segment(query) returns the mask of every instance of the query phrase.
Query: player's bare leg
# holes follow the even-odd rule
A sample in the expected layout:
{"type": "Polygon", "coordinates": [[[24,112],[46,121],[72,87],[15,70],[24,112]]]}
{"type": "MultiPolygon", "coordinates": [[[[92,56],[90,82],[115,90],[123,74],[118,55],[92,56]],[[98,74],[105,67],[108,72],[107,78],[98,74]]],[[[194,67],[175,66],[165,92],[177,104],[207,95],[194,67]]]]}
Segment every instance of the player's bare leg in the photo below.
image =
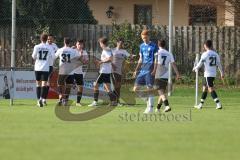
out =
{"type": "Polygon", "coordinates": [[[155,112],[160,112],[161,107],[163,103],[163,101],[161,97],[159,96],[158,100],[158,104],[156,109],[155,112]]]}
{"type": "Polygon", "coordinates": [[[99,91],[99,87],[98,83],[94,82],[94,101],[89,105],[87,106],[93,107],[98,105],[98,101],[99,91]]]}
{"type": "Polygon", "coordinates": [[[64,106],[68,105],[69,96],[71,91],[72,85],[73,84],[66,84],[66,85],[63,98],[63,104],[64,106]]]}
{"type": "Polygon", "coordinates": [[[59,98],[58,105],[62,105],[63,95],[64,95],[65,87],[64,85],[58,85],[59,94],[59,98]]]}
{"type": "Polygon", "coordinates": [[[76,106],[82,106],[80,102],[81,102],[82,94],[83,90],[83,86],[81,85],[76,86],[78,87],[77,97],[77,101],[76,106]]]}
{"type": "Polygon", "coordinates": [[[212,94],[211,95],[217,106],[216,109],[222,109],[222,106],[216,92],[214,88],[215,87],[208,87],[208,91],[212,94]]]}
{"type": "Polygon", "coordinates": [[[114,83],[114,94],[116,95],[116,99],[117,103],[120,103],[119,98],[120,100],[120,94],[121,86],[121,82],[119,82],[115,80],[113,81],[114,83]]]}
{"type": "Polygon", "coordinates": [[[42,85],[41,96],[42,103],[45,105],[47,105],[46,101],[48,93],[48,89],[47,84],[49,82],[45,81],[42,81],[42,85]]]}
{"type": "Polygon", "coordinates": [[[36,81],[36,91],[38,102],[37,100],[37,105],[40,107],[44,106],[43,105],[42,101],[41,100],[41,90],[42,86],[41,88],[42,82],[40,81],[36,81]]]}
{"type": "Polygon", "coordinates": [[[205,101],[207,97],[208,91],[208,87],[207,86],[203,86],[203,90],[200,102],[198,106],[196,106],[197,109],[201,109],[202,108],[205,101]]]}
{"type": "Polygon", "coordinates": [[[163,102],[162,98],[161,94],[162,96],[162,91],[159,90],[158,92],[159,94],[158,103],[157,107],[155,111],[156,113],[160,112],[160,110],[162,106],[163,102]]]}
{"type": "Polygon", "coordinates": [[[159,112],[160,109],[162,104],[163,103],[165,107],[164,112],[168,112],[172,110],[171,109],[169,105],[168,98],[167,100],[166,92],[163,90],[159,90],[158,92],[160,96],[159,97],[159,101],[157,111],[159,112]]]}
{"type": "Polygon", "coordinates": [[[111,84],[109,83],[104,83],[104,87],[106,90],[109,96],[111,102],[110,105],[112,106],[116,106],[117,105],[116,98],[117,98],[115,94],[111,91],[111,84]]]}

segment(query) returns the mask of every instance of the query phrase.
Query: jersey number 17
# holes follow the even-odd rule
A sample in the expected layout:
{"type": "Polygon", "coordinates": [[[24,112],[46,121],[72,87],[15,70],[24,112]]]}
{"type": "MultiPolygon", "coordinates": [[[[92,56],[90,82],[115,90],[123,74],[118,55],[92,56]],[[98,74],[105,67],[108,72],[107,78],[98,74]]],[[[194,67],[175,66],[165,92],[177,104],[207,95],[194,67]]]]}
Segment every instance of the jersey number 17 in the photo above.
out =
{"type": "Polygon", "coordinates": [[[48,51],[41,51],[43,50],[39,51],[39,60],[47,60],[48,51]]]}

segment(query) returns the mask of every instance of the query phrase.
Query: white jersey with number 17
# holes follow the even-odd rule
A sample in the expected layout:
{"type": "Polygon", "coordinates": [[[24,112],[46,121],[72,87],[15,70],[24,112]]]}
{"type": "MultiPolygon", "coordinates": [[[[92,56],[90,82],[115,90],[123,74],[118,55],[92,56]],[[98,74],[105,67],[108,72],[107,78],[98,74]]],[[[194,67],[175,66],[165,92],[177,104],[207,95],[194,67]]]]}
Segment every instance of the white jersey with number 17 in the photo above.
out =
{"type": "Polygon", "coordinates": [[[220,58],[219,56],[216,52],[212,50],[209,50],[203,53],[199,62],[195,68],[195,69],[199,69],[202,65],[203,63],[204,65],[204,77],[216,77],[217,72],[216,74],[217,67],[218,67],[222,75],[222,72],[223,74],[222,67],[220,62],[220,58]]]}
{"type": "Polygon", "coordinates": [[[60,49],[55,53],[55,57],[58,58],[59,56],[59,74],[62,75],[73,75],[73,73],[72,71],[78,67],[79,67],[79,64],[76,64],[81,61],[79,60],[80,56],[76,50],[69,47],[64,47],[60,49]]]}
{"type": "Polygon", "coordinates": [[[54,53],[53,49],[48,45],[44,43],[39,43],[41,44],[36,45],[34,48],[32,55],[32,57],[35,61],[35,65],[34,70],[36,71],[40,71],[49,72],[49,70],[50,62],[54,53]]]}

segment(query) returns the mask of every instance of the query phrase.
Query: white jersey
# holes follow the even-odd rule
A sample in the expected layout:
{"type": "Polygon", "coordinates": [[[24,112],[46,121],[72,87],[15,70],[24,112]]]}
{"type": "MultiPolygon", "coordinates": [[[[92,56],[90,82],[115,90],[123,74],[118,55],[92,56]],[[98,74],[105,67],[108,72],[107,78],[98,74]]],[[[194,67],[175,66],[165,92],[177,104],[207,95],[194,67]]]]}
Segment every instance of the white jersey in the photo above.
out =
{"type": "Polygon", "coordinates": [[[35,65],[34,70],[36,71],[40,71],[49,72],[50,60],[51,60],[54,53],[54,52],[50,46],[44,43],[39,43],[41,44],[36,45],[34,48],[32,55],[32,57],[35,61],[35,65]]]}
{"type": "Polygon", "coordinates": [[[168,79],[169,75],[169,65],[170,63],[174,63],[175,61],[173,55],[166,50],[162,48],[161,47],[158,51],[158,53],[156,53],[157,57],[157,69],[155,77],[157,79],[161,78],[164,79],[168,79]]]}
{"type": "MultiPolygon", "coordinates": [[[[82,53],[78,50],[76,50],[85,62],[86,61],[88,60],[88,54],[86,50],[83,50],[82,53]]],[[[83,69],[82,65],[80,66],[74,70],[73,69],[73,74],[83,74],[83,70],[82,67],[83,69]]]]}
{"type": "Polygon", "coordinates": [[[216,77],[216,68],[218,67],[222,75],[223,71],[222,73],[222,67],[220,62],[220,58],[218,54],[214,51],[213,50],[209,50],[205,52],[201,55],[201,58],[199,62],[195,68],[194,66],[194,70],[199,69],[202,65],[203,63],[204,65],[204,77],[216,77]]]}
{"type": "Polygon", "coordinates": [[[54,53],[51,60],[50,61],[50,66],[54,66],[53,65],[55,58],[55,53],[57,52],[58,48],[58,46],[54,43],[51,44],[47,43],[51,48],[52,46],[52,48],[54,51],[54,53]]]}
{"type": "MultiPolygon", "coordinates": [[[[102,63],[100,66],[100,71],[98,72],[103,73],[109,74],[112,73],[112,66],[111,62],[107,62],[109,63],[102,63]]],[[[103,61],[107,58],[110,58],[112,56],[112,52],[111,49],[106,49],[108,50],[103,50],[101,56],[101,61],[103,61]]]]}
{"type": "Polygon", "coordinates": [[[55,57],[59,57],[59,74],[62,75],[73,75],[73,70],[80,66],[80,56],[77,50],[73,49],[69,47],[64,47],[60,49],[55,53],[55,57]]]}
{"type": "Polygon", "coordinates": [[[118,74],[122,75],[122,68],[123,62],[126,58],[130,56],[130,55],[127,51],[123,49],[119,49],[115,48],[114,50],[113,48],[113,59],[112,63],[115,67],[113,70],[113,72],[118,74]]]}

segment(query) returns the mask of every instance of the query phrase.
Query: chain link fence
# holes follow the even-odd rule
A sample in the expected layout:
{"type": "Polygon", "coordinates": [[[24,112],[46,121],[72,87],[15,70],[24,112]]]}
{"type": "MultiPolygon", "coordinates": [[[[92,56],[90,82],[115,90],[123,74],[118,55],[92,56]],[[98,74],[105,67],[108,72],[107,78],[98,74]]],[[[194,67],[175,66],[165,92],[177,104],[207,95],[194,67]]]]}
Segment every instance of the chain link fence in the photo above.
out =
{"type": "MultiPolygon", "coordinates": [[[[152,32],[152,40],[156,42],[159,38],[164,39],[168,42],[168,26],[157,25],[153,23],[153,17],[158,15],[154,11],[154,5],[135,5],[134,10],[128,11],[133,13],[134,20],[131,25],[127,23],[108,25],[98,25],[98,21],[93,15],[91,9],[88,4],[89,0],[70,0],[66,1],[56,0],[38,0],[34,1],[28,0],[17,1],[16,61],[16,67],[33,68],[33,61],[31,57],[32,51],[35,44],[39,43],[39,35],[43,32],[54,34],[56,43],[60,48],[63,44],[63,37],[68,36],[74,41],[78,39],[85,39],[86,48],[91,55],[99,55],[100,50],[98,43],[98,39],[103,36],[109,36],[112,48],[116,41],[117,37],[123,37],[126,41],[125,46],[129,53],[138,55],[139,49],[139,45],[141,42],[140,33],[143,28],[149,28],[152,32]]],[[[240,59],[240,47],[239,43],[240,35],[240,31],[239,27],[227,27],[222,26],[225,22],[220,15],[225,12],[223,3],[214,4],[213,1],[208,1],[202,0],[198,1],[192,0],[185,1],[188,11],[188,24],[183,26],[174,26],[173,31],[173,53],[176,59],[177,64],[181,72],[187,75],[191,75],[191,72],[196,53],[202,52],[202,45],[205,40],[209,39],[213,40],[214,47],[221,55],[225,69],[229,76],[235,76],[235,73],[239,73],[240,59]]],[[[11,17],[11,0],[2,0],[0,4],[0,67],[10,67],[11,17]]],[[[128,62],[127,72],[133,72],[135,65],[128,62]]],[[[179,18],[177,14],[175,18],[179,18]]],[[[161,4],[159,0],[159,5],[161,4]]]]}

